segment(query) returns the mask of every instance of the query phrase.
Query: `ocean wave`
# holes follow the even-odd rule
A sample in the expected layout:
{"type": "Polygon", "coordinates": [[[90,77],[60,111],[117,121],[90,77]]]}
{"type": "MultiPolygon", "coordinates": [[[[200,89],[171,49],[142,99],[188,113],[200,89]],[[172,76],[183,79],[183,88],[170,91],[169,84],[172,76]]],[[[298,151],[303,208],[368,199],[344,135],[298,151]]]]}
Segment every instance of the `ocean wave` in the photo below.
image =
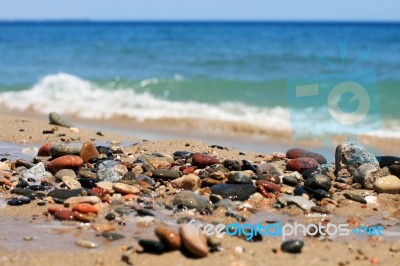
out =
{"type": "MultiPolygon", "coordinates": [[[[238,123],[264,129],[273,129],[279,131],[291,131],[290,113],[288,108],[279,106],[269,107],[252,106],[241,102],[226,101],[213,104],[190,100],[184,100],[178,101],[156,96],[147,91],[138,92],[133,88],[119,88],[105,87],[66,73],[59,73],[45,76],[39,82],[29,89],[20,91],[9,91],[0,93],[0,106],[10,109],[21,111],[32,110],[38,113],[46,114],[53,111],[66,115],[72,115],[87,119],[111,119],[115,117],[122,116],[142,121],[150,119],[197,119],[238,123]]],[[[333,134],[341,133],[337,126],[326,121],[326,116],[319,110],[309,108],[301,111],[300,123],[292,123],[296,126],[301,123],[301,130],[310,135],[333,134]]],[[[390,129],[375,133],[381,136],[388,134],[400,137],[397,121],[390,129]]],[[[157,79],[143,80],[140,85],[144,87],[150,84],[158,83],[157,79]]]]}

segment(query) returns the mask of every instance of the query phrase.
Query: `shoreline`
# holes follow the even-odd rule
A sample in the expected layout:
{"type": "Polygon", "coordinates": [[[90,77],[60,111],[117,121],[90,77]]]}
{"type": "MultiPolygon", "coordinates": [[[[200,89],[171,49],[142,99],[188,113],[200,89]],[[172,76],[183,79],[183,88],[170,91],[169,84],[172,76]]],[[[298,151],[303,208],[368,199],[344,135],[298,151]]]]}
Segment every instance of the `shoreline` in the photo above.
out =
{"type": "MultiPolygon", "coordinates": [[[[138,140],[143,139],[149,140],[192,139],[203,141],[212,145],[218,145],[230,148],[234,148],[249,152],[267,153],[282,152],[292,147],[301,147],[321,153],[330,161],[334,161],[334,156],[333,151],[336,146],[347,140],[345,136],[339,136],[335,137],[330,140],[323,140],[316,138],[308,140],[295,140],[291,139],[291,133],[287,131],[261,130],[250,127],[239,127],[234,123],[224,123],[206,120],[202,121],[193,121],[189,119],[171,119],[149,120],[141,122],[125,117],[120,117],[113,119],[102,120],[92,119],[84,119],[74,116],[68,117],[76,127],[89,130],[106,132],[112,136],[120,137],[124,136],[128,139],[138,140]]],[[[377,155],[399,155],[398,150],[400,147],[400,138],[375,136],[366,134],[358,136],[357,141],[362,144],[367,146],[377,155]]],[[[33,112],[13,112],[9,111],[3,112],[4,116],[22,117],[42,121],[48,121],[47,115],[38,114],[33,112]]]]}

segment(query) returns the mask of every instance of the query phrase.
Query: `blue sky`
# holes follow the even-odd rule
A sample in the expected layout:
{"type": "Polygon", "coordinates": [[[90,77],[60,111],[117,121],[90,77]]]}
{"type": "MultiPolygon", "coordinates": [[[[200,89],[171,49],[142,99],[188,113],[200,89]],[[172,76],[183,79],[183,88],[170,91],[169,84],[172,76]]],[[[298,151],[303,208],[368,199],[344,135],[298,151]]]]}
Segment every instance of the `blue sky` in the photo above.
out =
{"type": "Polygon", "coordinates": [[[400,21],[400,0],[276,0],[272,1],[266,0],[0,0],[0,20],[25,19],[82,19],[105,20],[317,20],[400,21]]]}

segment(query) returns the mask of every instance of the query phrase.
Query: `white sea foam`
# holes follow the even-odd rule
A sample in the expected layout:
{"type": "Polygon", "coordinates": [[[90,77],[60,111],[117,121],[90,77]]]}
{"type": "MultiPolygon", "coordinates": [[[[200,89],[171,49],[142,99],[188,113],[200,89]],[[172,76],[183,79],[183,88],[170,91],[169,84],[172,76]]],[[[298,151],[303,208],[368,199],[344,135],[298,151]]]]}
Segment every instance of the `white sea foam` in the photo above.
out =
{"type": "MultiPolygon", "coordinates": [[[[142,121],[149,119],[176,118],[206,119],[220,121],[236,122],[251,125],[260,128],[280,130],[291,130],[291,124],[289,110],[283,107],[257,107],[235,102],[224,102],[217,104],[212,104],[193,101],[173,101],[157,97],[147,92],[139,93],[130,88],[121,89],[109,88],[104,88],[75,76],[63,73],[44,76],[38,83],[28,90],[0,92],[0,106],[20,111],[31,109],[36,112],[46,114],[53,111],[67,115],[75,115],[83,118],[94,119],[110,119],[116,116],[124,116],[142,121]]],[[[324,122],[324,117],[319,116],[320,111],[311,109],[304,111],[304,130],[316,134],[339,133],[337,127],[324,122]]],[[[387,134],[399,136],[399,131],[390,130],[371,133],[383,137],[387,134]]],[[[148,85],[158,83],[157,78],[141,81],[140,86],[144,87],[148,85]]]]}

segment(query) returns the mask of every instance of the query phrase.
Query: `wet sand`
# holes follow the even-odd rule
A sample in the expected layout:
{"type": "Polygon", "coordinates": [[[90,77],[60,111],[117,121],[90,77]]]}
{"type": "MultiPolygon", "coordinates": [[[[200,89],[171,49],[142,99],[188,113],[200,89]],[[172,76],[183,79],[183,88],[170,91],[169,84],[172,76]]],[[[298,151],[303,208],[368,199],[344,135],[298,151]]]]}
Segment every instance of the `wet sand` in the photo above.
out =
{"type": "MultiPolygon", "coordinates": [[[[156,221],[147,225],[143,222],[137,223],[137,217],[129,215],[124,226],[115,224],[116,232],[126,235],[124,239],[110,243],[84,225],[78,223],[60,222],[45,214],[49,205],[39,207],[36,200],[30,204],[16,207],[6,205],[5,200],[11,196],[8,191],[2,191],[0,199],[0,265],[127,265],[127,260],[135,265],[241,265],[393,265],[400,260],[400,252],[389,251],[400,239],[395,233],[400,233],[400,195],[381,194],[377,195],[379,205],[361,207],[360,203],[352,201],[344,201],[340,208],[336,208],[334,216],[308,217],[297,207],[284,208],[284,211],[277,211],[268,200],[249,203],[261,210],[253,216],[248,210],[241,213],[251,221],[264,220],[297,221],[312,222],[329,220],[339,222],[351,219],[368,226],[378,224],[386,225],[386,231],[394,233],[383,237],[351,237],[333,240],[307,237],[301,254],[275,253],[283,241],[279,238],[266,237],[260,242],[251,243],[237,237],[224,237],[221,241],[224,251],[209,254],[205,259],[195,259],[185,256],[179,251],[165,253],[161,255],[141,254],[136,252],[126,253],[127,247],[137,248],[137,239],[141,237],[157,239],[152,233],[156,224],[169,223],[168,214],[164,217],[156,216],[156,221]],[[73,243],[78,236],[94,241],[100,246],[96,249],[88,250],[77,246],[73,243]]],[[[253,161],[257,159],[260,152],[248,152],[252,149],[237,150],[232,148],[224,149],[213,148],[208,145],[220,143],[205,143],[191,139],[144,141],[129,134],[114,133],[103,128],[89,131],[79,127],[79,133],[72,133],[69,129],[59,127],[55,134],[43,134],[43,130],[51,130],[54,126],[43,120],[2,115],[0,121],[2,128],[0,139],[2,143],[1,157],[5,157],[4,153],[15,154],[19,149],[37,147],[44,142],[76,139],[75,143],[90,140],[122,147],[124,151],[133,153],[142,151],[146,153],[156,152],[171,154],[178,150],[208,152],[217,156],[221,159],[247,159],[253,161]],[[102,129],[104,137],[95,133],[102,129]],[[58,134],[66,134],[59,138],[58,134]],[[238,155],[242,151],[246,155],[238,155]]],[[[371,191],[356,190],[355,194],[368,193],[376,195],[371,191]]],[[[288,149],[284,145],[277,151],[284,152],[288,149]]],[[[226,219],[224,213],[220,212],[220,219],[226,219]]],[[[21,153],[18,156],[33,156],[21,153]]],[[[262,152],[265,155],[274,150],[262,152]]],[[[214,219],[209,216],[202,219],[214,219]]],[[[386,145],[393,150],[393,146],[386,145]]]]}

